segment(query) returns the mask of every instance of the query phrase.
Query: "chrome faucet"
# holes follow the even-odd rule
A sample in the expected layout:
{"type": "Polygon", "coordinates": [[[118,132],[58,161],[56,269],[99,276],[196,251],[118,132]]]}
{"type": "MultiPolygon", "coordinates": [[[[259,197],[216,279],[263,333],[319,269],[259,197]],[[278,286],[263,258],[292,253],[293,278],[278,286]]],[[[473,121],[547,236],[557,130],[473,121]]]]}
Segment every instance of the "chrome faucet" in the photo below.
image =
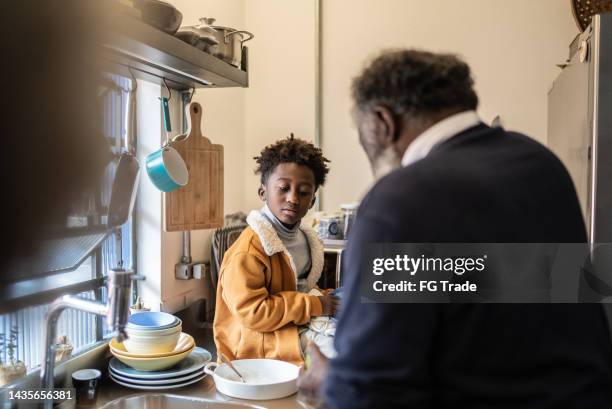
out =
{"type": "MultiPolygon", "coordinates": [[[[107,325],[117,332],[116,338],[120,342],[127,338],[125,328],[129,315],[129,309],[131,289],[131,282],[133,278],[133,272],[120,269],[110,270],[107,277],[108,297],[108,304],[69,295],[62,296],[53,302],[45,316],[44,357],[41,367],[41,387],[48,390],[52,390],[54,386],[54,366],[55,362],[57,322],[62,311],[69,308],[88,312],[107,317],[107,325]]],[[[49,409],[53,407],[53,400],[44,400],[44,408],[49,409]]]]}

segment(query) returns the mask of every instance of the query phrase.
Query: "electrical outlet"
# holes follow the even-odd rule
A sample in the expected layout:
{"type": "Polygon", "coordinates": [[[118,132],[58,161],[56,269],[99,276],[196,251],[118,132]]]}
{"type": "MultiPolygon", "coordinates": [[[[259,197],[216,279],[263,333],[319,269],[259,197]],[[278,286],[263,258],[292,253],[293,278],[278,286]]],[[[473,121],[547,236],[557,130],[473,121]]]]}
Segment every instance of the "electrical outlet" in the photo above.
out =
{"type": "Polygon", "coordinates": [[[193,271],[193,278],[196,279],[201,279],[202,277],[202,265],[198,263],[194,264],[192,268],[193,268],[192,273],[193,271]]]}
{"type": "Polygon", "coordinates": [[[180,280],[199,279],[205,279],[210,273],[210,263],[206,262],[198,261],[200,262],[188,263],[179,263],[175,265],[175,278],[180,280]]]}
{"type": "Polygon", "coordinates": [[[188,280],[192,278],[193,278],[192,265],[193,264],[183,263],[179,263],[175,265],[175,278],[177,279],[184,280],[188,280]]]}
{"type": "Polygon", "coordinates": [[[193,264],[193,278],[196,279],[204,279],[206,276],[206,265],[203,263],[197,263],[193,264]]]}

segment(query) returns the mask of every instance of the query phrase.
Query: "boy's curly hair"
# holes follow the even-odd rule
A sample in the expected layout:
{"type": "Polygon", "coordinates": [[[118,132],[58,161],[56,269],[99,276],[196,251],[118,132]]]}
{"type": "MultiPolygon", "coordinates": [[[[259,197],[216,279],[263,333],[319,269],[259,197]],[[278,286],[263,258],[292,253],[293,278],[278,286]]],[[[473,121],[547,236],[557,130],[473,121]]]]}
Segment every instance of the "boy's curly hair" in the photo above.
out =
{"type": "Polygon", "coordinates": [[[292,132],[290,137],[280,140],[273,144],[265,147],[260,153],[260,155],[253,158],[257,163],[257,167],[254,174],[261,174],[261,183],[265,185],[269,176],[280,163],[294,163],[306,166],[310,168],[314,175],[316,188],[324,184],[329,169],[326,163],[331,162],[323,156],[321,149],[306,141],[295,137],[292,132]]]}

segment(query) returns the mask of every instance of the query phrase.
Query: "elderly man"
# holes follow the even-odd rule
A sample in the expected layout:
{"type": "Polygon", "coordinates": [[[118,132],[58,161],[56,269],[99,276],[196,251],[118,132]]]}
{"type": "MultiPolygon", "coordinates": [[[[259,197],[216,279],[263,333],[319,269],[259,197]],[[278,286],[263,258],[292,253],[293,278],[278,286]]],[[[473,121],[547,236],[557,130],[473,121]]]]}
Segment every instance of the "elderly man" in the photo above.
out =
{"type": "Polygon", "coordinates": [[[361,303],[359,267],[368,243],[466,242],[529,243],[586,242],[586,233],[574,187],[563,165],[548,149],[524,135],[483,125],[475,111],[478,103],[468,65],[453,56],[410,50],[387,52],[372,62],[353,83],[354,113],[361,143],[379,180],[362,201],[344,259],[345,298],[336,335],[337,358],[327,361],[312,347],[310,370],[299,380],[303,392],[320,393],[329,408],[553,408],[612,408],[612,348],[603,308],[595,304],[405,304],[361,303]]]}

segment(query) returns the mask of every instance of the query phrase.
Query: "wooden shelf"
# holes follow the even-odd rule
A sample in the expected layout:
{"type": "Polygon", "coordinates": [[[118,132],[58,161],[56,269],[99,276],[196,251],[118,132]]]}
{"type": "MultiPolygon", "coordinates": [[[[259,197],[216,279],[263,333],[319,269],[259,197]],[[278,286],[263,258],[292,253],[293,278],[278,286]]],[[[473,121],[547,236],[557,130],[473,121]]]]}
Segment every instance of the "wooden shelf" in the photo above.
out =
{"type": "Polygon", "coordinates": [[[134,69],[137,77],[162,84],[162,78],[166,79],[171,87],[180,90],[186,90],[191,88],[248,87],[247,59],[248,51],[244,46],[243,53],[243,69],[239,69],[224,61],[200,50],[186,43],[179,39],[143,22],[139,19],[128,15],[121,15],[113,29],[106,39],[107,43],[103,45],[102,62],[110,71],[129,76],[128,67],[134,69]]]}

